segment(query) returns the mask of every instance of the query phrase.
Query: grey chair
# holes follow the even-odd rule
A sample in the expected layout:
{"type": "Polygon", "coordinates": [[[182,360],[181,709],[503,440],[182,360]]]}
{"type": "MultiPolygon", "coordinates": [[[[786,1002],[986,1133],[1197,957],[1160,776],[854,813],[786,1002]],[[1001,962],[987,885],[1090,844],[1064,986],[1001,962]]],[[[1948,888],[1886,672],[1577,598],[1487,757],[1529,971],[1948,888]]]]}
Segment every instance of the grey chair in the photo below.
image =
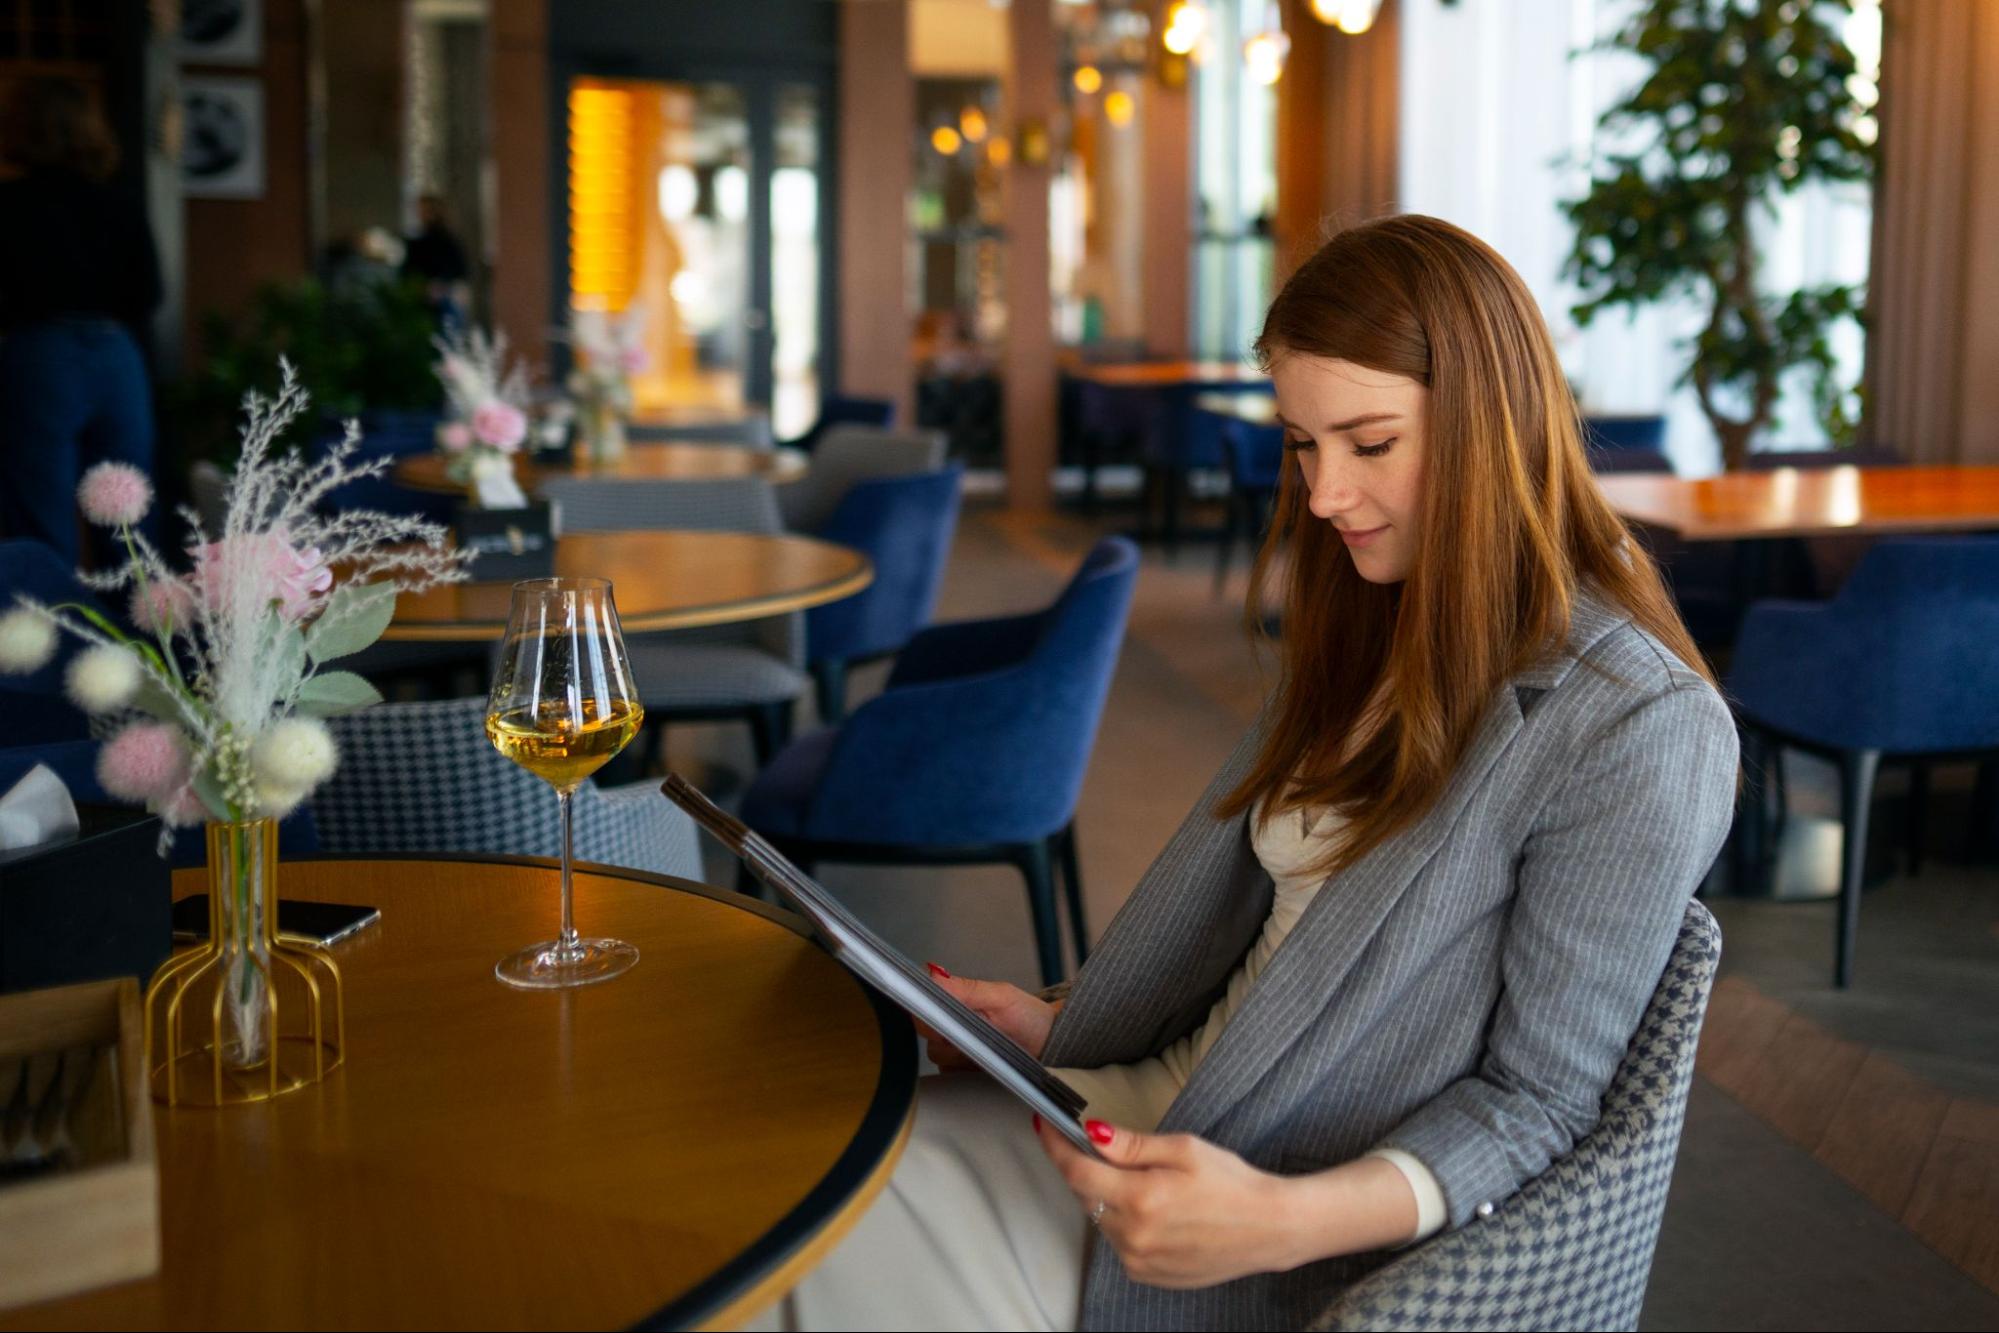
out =
{"type": "MultiPolygon", "coordinates": [[[[560,853],[560,818],[552,788],[496,752],[484,733],[485,698],[477,697],[436,702],[386,704],[328,721],[341,751],[341,764],[311,799],[322,850],[353,853],[472,852],[555,857],[560,853]]],[[[686,814],[666,801],[650,781],[609,790],[587,780],[576,793],[574,850],[577,859],[700,880],[701,862],[696,826],[686,814]]]]}
{"type": "Polygon", "coordinates": [[[1490,1214],[1432,1239],[1348,1287],[1311,1327],[1330,1330],[1565,1329],[1635,1329],[1646,1289],[1682,1127],[1700,1028],[1720,956],[1720,930],[1703,904],[1690,900],[1676,943],[1651,1001],[1603,1100],[1601,1120],[1592,1132],[1490,1214]]]}
{"type": "MultiPolygon", "coordinates": [[[[751,725],[758,763],[765,763],[790,739],[792,706],[811,684],[805,669],[804,614],[795,612],[739,624],[626,636],[633,670],[657,745],[666,722],[702,720],[746,720],[751,725]]],[[[550,479],[541,489],[542,497],[559,504],[564,532],[663,529],[778,533],[784,530],[770,485],[760,477],[699,481],[605,481],[579,477],[550,479]]]]}
{"type": "Polygon", "coordinates": [[[806,476],[780,489],[778,495],[785,528],[794,532],[815,533],[829,520],[848,490],[861,481],[938,471],[943,465],[948,441],[942,431],[932,430],[897,431],[863,426],[843,425],[830,428],[817,441],[806,476]]]}

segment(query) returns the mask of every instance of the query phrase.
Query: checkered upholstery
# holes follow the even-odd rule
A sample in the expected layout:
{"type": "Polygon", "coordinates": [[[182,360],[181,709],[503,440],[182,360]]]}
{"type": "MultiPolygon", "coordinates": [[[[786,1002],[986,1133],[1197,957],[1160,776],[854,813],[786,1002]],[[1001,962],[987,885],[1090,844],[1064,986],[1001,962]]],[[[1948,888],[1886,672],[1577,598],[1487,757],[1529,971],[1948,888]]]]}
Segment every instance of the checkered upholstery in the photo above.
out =
{"type": "MultiPolygon", "coordinates": [[[[802,693],[810,682],[804,671],[804,617],[796,612],[751,622],[689,630],[626,635],[633,669],[644,703],[652,709],[715,708],[789,701],[802,693]]],[[[667,529],[780,533],[783,527],[771,486],[759,477],[701,481],[605,481],[584,477],[562,477],[545,482],[540,495],[560,505],[563,531],[667,529]]]]}
{"type": "MultiPolygon", "coordinates": [[[[331,852],[479,852],[545,856],[560,855],[559,807],[549,786],[498,754],[484,736],[485,698],[468,698],[439,702],[387,704],[329,720],[340,749],[340,765],[312,799],[323,850],[331,852]]],[[[701,865],[695,827],[688,816],[661,797],[651,781],[608,790],[586,781],[575,795],[575,858],[699,880],[701,865]]]]}
{"type": "Polygon", "coordinates": [[[1720,956],[1720,928],[1703,904],[1690,900],[1678,939],[1655,994],[1603,1101],[1601,1121],[1588,1136],[1489,1215],[1434,1238],[1346,1289],[1312,1328],[1329,1330],[1560,1329],[1635,1329],[1644,1296],[1684,1117],[1699,1031],[1720,956]]]}
{"type": "Polygon", "coordinates": [[[842,424],[827,430],[816,445],[807,476],[782,488],[777,495],[785,526],[795,532],[818,533],[824,526],[848,491],[860,481],[938,471],[943,465],[947,442],[944,432],[933,430],[898,431],[842,424]]]}

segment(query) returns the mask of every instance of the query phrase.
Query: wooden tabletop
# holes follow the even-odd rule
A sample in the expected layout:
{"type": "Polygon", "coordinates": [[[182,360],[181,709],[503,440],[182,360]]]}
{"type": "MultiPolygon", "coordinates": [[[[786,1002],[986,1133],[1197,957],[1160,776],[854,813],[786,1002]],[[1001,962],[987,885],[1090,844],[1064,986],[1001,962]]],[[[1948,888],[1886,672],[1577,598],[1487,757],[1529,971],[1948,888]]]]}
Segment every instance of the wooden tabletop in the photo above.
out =
{"type": "Polygon", "coordinates": [[[1999,528],[1999,467],[1837,467],[1729,473],[1696,481],[1657,474],[1614,474],[1599,477],[1601,489],[1620,516],[1667,530],[1688,542],[1842,534],[1873,535],[1955,532],[1999,528]]]}
{"type": "MultiPolygon", "coordinates": [[[[515,474],[523,489],[531,494],[550,476],[607,480],[712,480],[761,475],[774,484],[786,484],[803,477],[809,466],[809,457],[797,449],[755,449],[740,445],[692,443],[633,443],[618,462],[599,466],[580,456],[573,465],[539,463],[523,453],[514,456],[515,474]]],[[[391,474],[397,484],[426,492],[461,494],[467,489],[447,477],[447,458],[442,452],[411,455],[397,462],[391,474]]]]}
{"type": "Polygon", "coordinates": [[[1256,426],[1277,425],[1277,408],[1274,398],[1266,394],[1214,393],[1202,393],[1194,399],[1194,405],[1197,409],[1214,415],[1241,421],[1256,426]]]}
{"type": "Polygon", "coordinates": [[[1257,366],[1243,363],[1220,361],[1172,360],[1080,366],[1071,372],[1074,378],[1106,388],[1145,389],[1187,388],[1267,385],[1268,377],[1257,366]]]}
{"type": "MultiPolygon", "coordinates": [[[[557,541],[555,573],[567,577],[599,577],[611,580],[622,626],[629,633],[750,621],[838,600],[864,590],[873,580],[872,562],[857,550],[807,537],[729,532],[650,530],[567,534],[557,541]]],[[[511,602],[511,581],[450,584],[398,598],[394,619],[382,638],[395,641],[458,642],[495,640],[504,633],[511,602]]]]}
{"type": "MultiPolygon", "coordinates": [[[[164,1261],[156,1277],[0,1314],[0,1328],[625,1328],[640,1322],[731,1328],[784,1293],[865,1209],[895,1164],[912,1118],[915,1060],[910,1024],[803,936],[787,917],[748,898],[632,871],[577,874],[578,928],[628,939],[642,951],[634,970],[607,983],[556,993],[511,990],[492,975],[496,959],[555,931],[558,873],[544,860],[472,858],[285,860],[279,871],[284,896],[380,906],[382,920],[334,948],[345,978],[347,1059],[324,1083],[259,1106],[155,1109],[164,1261]]],[[[176,897],[205,889],[203,869],[176,873],[176,897]]]]}

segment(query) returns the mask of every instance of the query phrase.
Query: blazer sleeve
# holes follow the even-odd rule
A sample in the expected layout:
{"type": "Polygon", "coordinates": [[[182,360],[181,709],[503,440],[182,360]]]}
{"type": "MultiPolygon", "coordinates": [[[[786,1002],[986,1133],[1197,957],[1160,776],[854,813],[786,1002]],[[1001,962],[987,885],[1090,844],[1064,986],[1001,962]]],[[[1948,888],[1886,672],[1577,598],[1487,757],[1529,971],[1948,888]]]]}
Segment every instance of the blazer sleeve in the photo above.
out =
{"type": "Polygon", "coordinates": [[[1413,1112],[1377,1145],[1408,1152],[1430,1169],[1442,1188],[1452,1228],[1484,1212],[1541,1172],[1596,1126],[1602,1099],[1661,976],[1689,898],[1719,851],[1734,802],[1737,736],[1728,708],[1706,682],[1686,681],[1648,698],[1606,726],[1580,752],[1570,776],[1544,806],[1524,844],[1501,948],[1501,988],[1480,1066],[1413,1112]]]}

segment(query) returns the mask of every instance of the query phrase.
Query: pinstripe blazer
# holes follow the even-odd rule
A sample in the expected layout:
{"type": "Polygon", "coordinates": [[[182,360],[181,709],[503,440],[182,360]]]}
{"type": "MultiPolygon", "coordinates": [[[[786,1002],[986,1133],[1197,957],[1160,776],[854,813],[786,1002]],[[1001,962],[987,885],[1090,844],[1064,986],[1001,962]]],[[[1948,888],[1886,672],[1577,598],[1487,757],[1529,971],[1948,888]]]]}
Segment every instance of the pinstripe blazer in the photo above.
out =
{"type": "MultiPolygon", "coordinates": [[[[1158,1127],[1203,1136],[1268,1171],[1297,1175],[1345,1162],[1378,1145],[1406,1149],[1436,1174],[1454,1227],[1531,1180],[1595,1125],[1604,1093],[1664,968],[1688,899],[1716,855],[1730,822],[1738,748],[1731,714],[1715,690],[1614,606],[1579,597],[1565,647],[1500,689],[1432,811],[1328,883],[1309,906],[1158,1127]]],[[[1209,810],[1248,771],[1258,741],[1250,732],[1110,925],[1059,1014],[1042,1058],[1050,1066],[1092,1067],[1150,1057],[1204,1019],[1270,912],[1273,886],[1250,848],[1245,817],[1218,821],[1209,810]]],[[[1305,1328],[1341,1288],[1389,1258],[1384,1253],[1353,1255],[1192,1291],[1168,1291],[1131,1282],[1110,1245],[1096,1244],[1086,1270],[1081,1323],[1087,1328],[1305,1328]]]]}

